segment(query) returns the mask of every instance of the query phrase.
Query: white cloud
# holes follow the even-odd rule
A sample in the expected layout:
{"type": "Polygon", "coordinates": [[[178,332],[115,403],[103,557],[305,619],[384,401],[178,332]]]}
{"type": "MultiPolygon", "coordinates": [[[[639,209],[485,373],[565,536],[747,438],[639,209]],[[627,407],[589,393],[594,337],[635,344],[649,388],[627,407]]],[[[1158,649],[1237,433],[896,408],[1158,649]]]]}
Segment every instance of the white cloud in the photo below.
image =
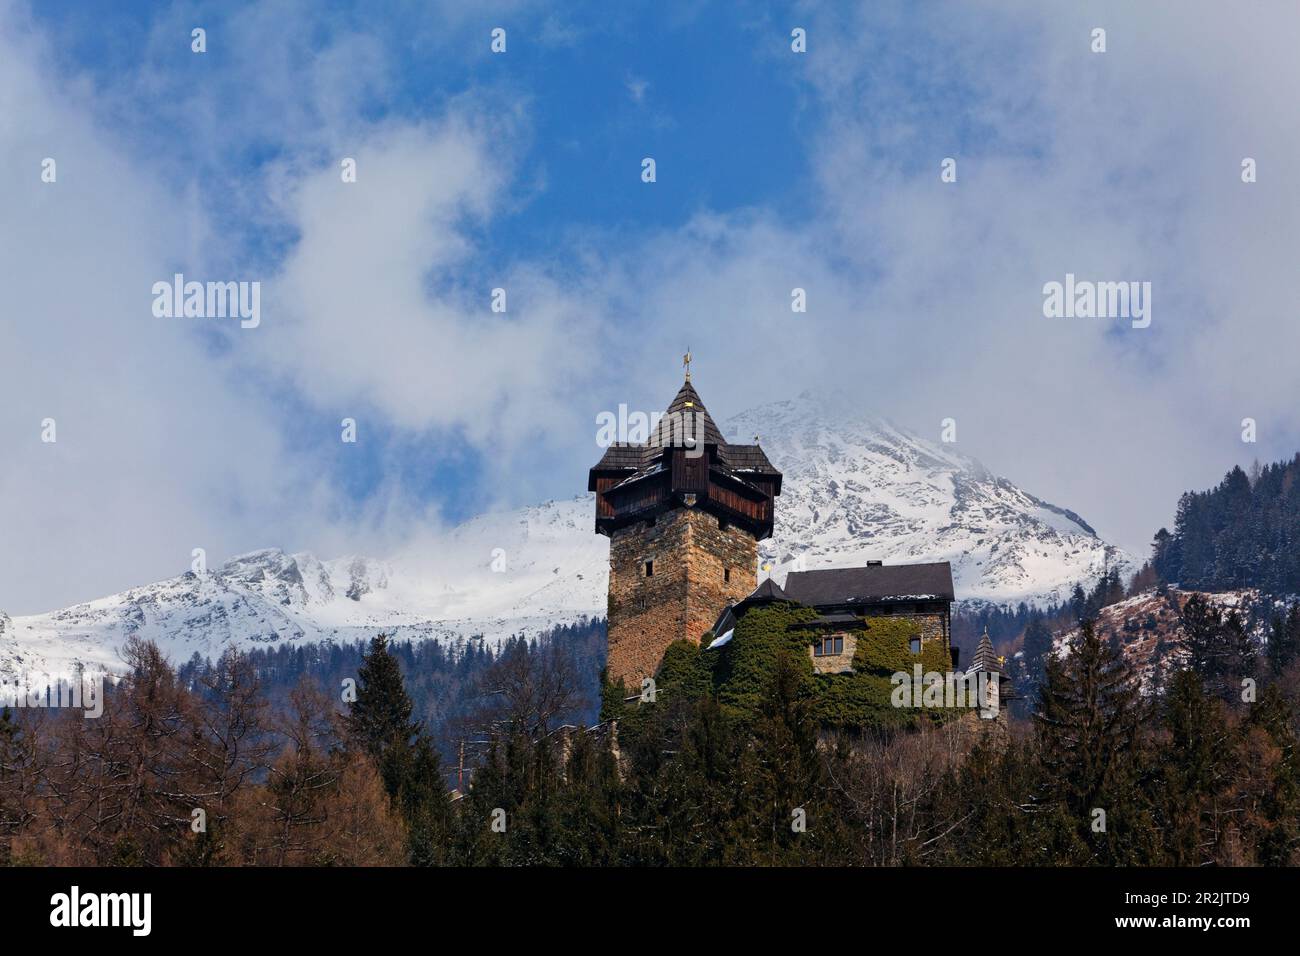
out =
{"type": "Polygon", "coordinates": [[[371,39],[346,35],[315,56],[252,12],[233,19],[225,33],[237,65],[260,49],[274,69],[246,74],[239,91],[231,69],[214,78],[218,88],[167,97],[176,79],[143,72],[105,90],[60,80],[44,41],[14,6],[0,13],[0,153],[14,163],[0,182],[0,204],[19,225],[0,234],[10,320],[0,324],[0,423],[8,456],[0,477],[5,547],[0,548],[0,607],[13,614],[48,609],[181,572],[197,546],[214,562],[255,547],[313,548],[325,554],[392,547],[409,533],[437,534],[439,506],[391,476],[360,504],[329,484],[325,464],[339,450],[339,417],[358,417],[363,437],[380,425],[442,443],[454,459],[464,442],[490,450],[500,495],[529,483],[523,466],[564,455],[564,443],[541,443],[539,432],[556,424],[582,445],[571,395],[584,381],[576,354],[591,318],[546,270],[524,261],[478,278],[460,273],[508,175],[517,117],[495,114],[492,135],[454,118],[474,112],[471,95],[451,103],[440,126],[359,122],[357,90],[381,77],[371,39]],[[223,143],[283,139],[287,152],[262,175],[202,194],[147,142],[132,145],[96,123],[142,94],[158,101],[197,138],[195,153],[217,169],[223,143]],[[253,331],[200,319],[154,319],[151,286],[180,270],[193,279],[262,281],[262,325],[253,331]],[[270,270],[274,247],[256,265],[224,228],[295,231],[288,258],[270,270]],[[510,312],[496,316],[487,309],[490,288],[506,286],[510,312]],[[337,163],[344,154],[359,159],[359,182],[343,185],[337,163]],[[58,184],[39,183],[39,158],[58,158],[58,184]],[[56,418],[58,443],[40,443],[40,421],[56,418]],[[305,88],[291,65],[311,61],[305,88]]]}
{"type": "Polygon", "coordinates": [[[700,212],[681,228],[567,235],[511,260],[487,265],[485,251],[526,176],[527,110],[468,121],[481,107],[472,90],[429,109],[436,121],[363,121],[358,106],[388,89],[382,40],[345,31],[317,57],[254,15],[231,24],[237,64],[254,68],[277,43],[285,54],[235,92],[239,69],[212,80],[224,92],[183,95],[173,78],[144,73],[95,96],[77,81],[53,86],[51,66],[11,9],[0,17],[0,203],[17,227],[0,232],[10,319],[0,323],[0,423],[9,457],[0,473],[5,547],[0,549],[0,607],[12,613],[48,608],[183,570],[193,546],[218,556],[262,546],[312,547],[327,554],[376,548],[437,519],[422,495],[393,476],[360,508],[328,486],[311,439],[285,450],[283,411],[265,404],[278,388],[312,414],[290,432],[352,416],[459,455],[467,446],[490,454],[483,482],[506,504],[582,487],[597,412],[623,402],[654,411],[673,393],[684,348],[696,352],[696,380],[716,416],[828,382],[847,386],[870,412],[891,415],[925,432],[956,416],[962,448],[1036,493],[1078,511],[1117,543],[1139,549],[1185,487],[1210,484],[1234,461],[1292,455],[1298,441],[1292,363],[1300,338],[1291,291],[1299,189],[1285,165],[1300,147],[1279,96],[1300,78],[1290,47],[1299,15],[1291,4],[1096,4],[1069,10],[1026,4],[863,5],[811,15],[808,74],[824,122],[806,143],[817,191],[802,215],[756,209],[700,212]],[[221,198],[169,185],[178,171],[125,148],[94,119],[149,90],[193,123],[216,167],[229,129],[290,147],[264,176],[221,198]],[[262,328],[208,336],[183,320],[153,320],[147,289],[176,266],[264,282],[262,328]],[[1065,274],[1154,282],[1155,322],[1142,332],[1097,320],[1044,320],[1040,286],[1065,274]],[[222,230],[232,223],[286,236],[256,277],[222,230]],[[1261,445],[1241,446],[1237,426],[1247,414],[1260,422],[1261,445]],[[1237,173],[1242,155],[1259,159],[1261,182],[1244,187],[1237,173]],[[1111,52],[1087,54],[1087,30],[1105,24],[1111,52]],[[59,185],[38,182],[42,155],[59,157],[59,185]],[[959,184],[939,183],[939,159],[958,157],[959,184]],[[39,443],[39,421],[58,418],[59,444],[39,443]],[[358,159],[358,183],[341,183],[337,161],[358,159]],[[808,313],[790,312],[790,289],[807,289],[808,313]],[[489,292],[506,287],[509,312],[491,313],[489,292]],[[926,39],[924,63],[895,41],[926,39]]]}
{"type": "Polygon", "coordinates": [[[962,448],[1035,492],[1081,512],[1105,535],[1141,553],[1157,525],[1170,521],[1179,492],[1213,483],[1235,462],[1291,456],[1300,440],[1294,409],[1294,360],[1300,337],[1289,276],[1294,267],[1300,187],[1285,165],[1300,152],[1300,127],[1282,118],[1276,91],[1296,88],[1300,67],[1290,48],[1300,26],[1300,7],[1277,2],[1243,10],[1215,3],[1094,4],[1069,10],[1032,3],[872,4],[822,9],[810,22],[809,75],[827,120],[807,144],[820,194],[802,219],[736,215],[660,237],[637,252],[645,321],[659,321],[658,341],[691,339],[703,372],[712,359],[727,383],[699,378],[707,402],[733,408],[828,381],[849,386],[866,410],[891,415],[934,437],[942,417],[957,417],[962,448]],[[1042,285],[1069,271],[1085,278],[1153,281],[1155,321],[1146,331],[1103,320],[1048,320],[1042,316],[1042,285]],[[1239,442],[1240,420],[1249,415],[1268,423],[1258,446],[1239,442]],[[1253,186],[1240,183],[1240,158],[1250,155],[1271,173],[1253,186]],[[808,287],[809,314],[789,314],[789,287],[808,287]],[[1089,53],[1088,35],[1095,24],[1108,28],[1109,53],[1089,53]],[[940,183],[940,161],[958,158],[959,183],[940,183]],[[926,38],[924,61],[914,54],[917,36],[926,38]]]}
{"type": "Polygon", "coordinates": [[[630,97],[635,103],[640,104],[644,101],[650,86],[649,81],[644,78],[629,74],[625,80],[625,86],[630,97]]]}
{"type": "Polygon", "coordinates": [[[0,19],[0,154],[6,158],[0,190],[7,225],[0,233],[7,317],[0,324],[0,433],[5,439],[1,472],[0,606],[12,613],[39,610],[187,569],[192,548],[203,547],[213,555],[240,549],[270,519],[284,529],[313,511],[327,495],[308,471],[283,454],[276,430],[252,395],[233,386],[228,363],[207,348],[196,320],[156,320],[151,312],[153,282],[170,277],[170,266],[198,227],[184,198],[152,183],[139,160],[115,148],[94,124],[84,89],[52,83],[43,44],[11,14],[0,19]],[[57,160],[57,183],[41,183],[39,161],[46,155],[57,160]],[[57,442],[41,442],[41,421],[55,419],[57,442]]]}

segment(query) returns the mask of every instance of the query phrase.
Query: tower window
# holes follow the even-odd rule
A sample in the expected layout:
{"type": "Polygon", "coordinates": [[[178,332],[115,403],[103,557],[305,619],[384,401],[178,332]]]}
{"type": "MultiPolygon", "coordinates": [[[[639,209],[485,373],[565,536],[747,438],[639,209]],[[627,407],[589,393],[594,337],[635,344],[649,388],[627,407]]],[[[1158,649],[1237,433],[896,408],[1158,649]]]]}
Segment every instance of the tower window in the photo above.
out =
{"type": "Polygon", "coordinates": [[[921,639],[918,637],[914,637],[910,639],[910,649],[913,654],[919,654],[921,650],[921,639]]]}
{"type": "Polygon", "coordinates": [[[724,570],[724,582],[729,583],[731,579],[731,571],[729,567],[724,570]]]}
{"type": "Polygon", "coordinates": [[[653,576],[654,570],[653,564],[653,560],[649,560],[645,562],[645,576],[648,577],[653,576]]]}

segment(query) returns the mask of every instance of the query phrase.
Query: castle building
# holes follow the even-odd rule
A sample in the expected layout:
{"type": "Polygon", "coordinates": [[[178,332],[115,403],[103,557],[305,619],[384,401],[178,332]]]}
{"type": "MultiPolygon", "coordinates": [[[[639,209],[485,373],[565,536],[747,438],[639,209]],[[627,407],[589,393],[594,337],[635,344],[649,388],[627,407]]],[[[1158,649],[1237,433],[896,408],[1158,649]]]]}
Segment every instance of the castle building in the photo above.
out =
{"type": "Polygon", "coordinates": [[[757,584],[758,542],[770,536],[782,477],[759,446],[726,443],[691,383],[688,354],[686,380],[645,443],[612,444],[589,473],[588,490],[596,493],[595,531],[611,538],[608,607],[608,678],[632,689],[654,674],[668,645],[682,638],[698,643],[706,632],[712,632],[711,648],[726,645],[738,620],[751,608],[780,601],[813,607],[819,615],[807,624],[809,657],[817,674],[851,672],[857,637],[866,619],[883,616],[904,617],[917,623],[914,653],[936,641],[956,666],[951,644],[951,606],[955,596],[950,565],[946,562],[887,566],[877,560],[860,567],[789,572],[782,587],[770,579],[757,584]]]}
{"type": "Polygon", "coordinates": [[[758,445],[726,443],[690,381],[689,363],[685,381],[645,443],[613,443],[590,471],[588,490],[596,492],[596,532],[610,537],[608,612],[608,677],[637,688],[642,678],[653,675],[669,643],[684,638],[698,643],[724,606],[740,602],[755,590],[759,541],[772,534],[775,498],[780,492],[782,478],[758,445]]]}
{"type": "Polygon", "coordinates": [[[815,673],[850,673],[858,634],[867,619],[881,617],[905,618],[916,624],[916,636],[912,641],[912,653],[920,654],[922,648],[936,642],[956,666],[951,640],[951,605],[955,597],[950,564],[943,562],[885,566],[882,561],[869,561],[865,566],[789,572],[783,588],[768,578],[742,602],[724,607],[713,627],[715,640],[711,647],[725,641],[739,619],[751,608],[781,601],[813,608],[820,614],[802,627],[809,632],[809,652],[815,673]]]}

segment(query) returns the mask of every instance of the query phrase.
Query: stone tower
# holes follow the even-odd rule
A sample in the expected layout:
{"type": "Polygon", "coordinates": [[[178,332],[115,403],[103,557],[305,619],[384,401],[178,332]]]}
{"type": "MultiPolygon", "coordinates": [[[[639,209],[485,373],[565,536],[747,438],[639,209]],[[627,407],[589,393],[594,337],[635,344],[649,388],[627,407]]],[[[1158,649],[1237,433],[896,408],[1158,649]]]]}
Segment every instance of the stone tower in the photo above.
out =
{"type": "Polygon", "coordinates": [[[669,643],[684,638],[698,643],[724,606],[745,599],[756,587],[757,543],[772,533],[775,496],[780,493],[781,477],[758,445],[727,444],[692,385],[688,368],[686,380],[645,443],[618,443],[610,446],[590,472],[588,490],[596,492],[596,531],[611,538],[608,608],[608,678],[638,689],[642,678],[654,674],[669,643]]]}

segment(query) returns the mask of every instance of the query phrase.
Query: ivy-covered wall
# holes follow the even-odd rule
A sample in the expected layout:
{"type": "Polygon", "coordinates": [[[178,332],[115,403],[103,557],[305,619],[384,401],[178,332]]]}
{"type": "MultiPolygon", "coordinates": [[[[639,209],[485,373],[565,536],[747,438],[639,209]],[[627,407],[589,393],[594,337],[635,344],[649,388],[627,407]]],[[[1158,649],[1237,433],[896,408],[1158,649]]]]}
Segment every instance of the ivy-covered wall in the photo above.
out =
{"type": "MultiPolygon", "coordinates": [[[[782,603],[752,609],[739,621],[732,640],[717,650],[706,650],[713,635],[706,634],[700,645],[681,639],[667,647],[655,681],[662,700],[714,696],[727,714],[743,721],[754,717],[772,680],[779,655],[786,654],[796,662],[803,688],[813,699],[813,712],[824,728],[901,728],[923,720],[945,720],[957,714],[945,709],[895,708],[891,702],[894,673],[911,673],[919,662],[923,672],[947,673],[952,667],[947,649],[938,641],[922,642],[920,654],[913,654],[910,641],[921,633],[918,624],[910,618],[877,617],[864,619],[860,628],[851,629],[857,640],[852,673],[815,674],[809,649],[813,632],[798,627],[819,616],[815,609],[782,603]]],[[[619,717],[635,726],[640,708],[615,702],[622,695],[611,688],[606,697],[603,718],[619,717]]],[[[627,694],[636,693],[640,688],[629,688],[627,694]]]]}
{"type": "Polygon", "coordinates": [[[867,618],[858,632],[857,648],[853,660],[853,673],[819,675],[816,680],[818,684],[816,714],[825,725],[840,727],[869,726],[900,726],[914,723],[918,718],[941,719],[952,715],[944,711],[896,708],[890,703],[894,685],[890,678],[897,672],[912,673],[916,664],[920,664],[923,672],[945,673],[952,668],[948,650],[938,641],[923,641],[919,655],[911,652],[911,640],[921,634],[920,626],[912,618],[867,618]]]}
{"type": "Polygon", "coordinates": [[[910,673],[918,662],[924,672],[945,673],[952,668],[948,652],[940,642],[923,642],[920,654],[911,652],[911,639],[920,635],[920,627],[909,618],[870,618],[852,632],[858,638],[851,674],[815,674],[809,648],[813,632],[797,627],[819,616],[813,608],[778,603],[750,610],[740,621],[731,642],[713,651],[682,642],[670,649],[659,675],[660,687],[687,686],[693,696],[709,687],[725,710],[740,718],[754,716],[773,673],[778,655],[784,651],[798,661],[806,690],[815,698],[814,712],[825,727],[876,727],[909,725],[920,719],[942,719],[953,715],[943,711],[892,707],[892,675],[900,671],[910,673]]]}

